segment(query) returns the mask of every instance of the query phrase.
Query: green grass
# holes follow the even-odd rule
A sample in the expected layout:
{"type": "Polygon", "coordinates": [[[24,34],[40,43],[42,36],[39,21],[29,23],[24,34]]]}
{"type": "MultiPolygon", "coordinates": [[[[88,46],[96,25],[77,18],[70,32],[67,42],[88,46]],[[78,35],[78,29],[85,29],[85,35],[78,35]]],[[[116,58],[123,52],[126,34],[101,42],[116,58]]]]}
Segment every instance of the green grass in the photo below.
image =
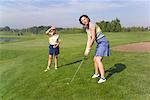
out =
{"type": "MultiPolygon", "coordinates": [[[[98,79],[91,79],[92,74],[94,73],[93,60],[92,60],[95,48],[93,47],[92,51],[90,55],[89,59],[84,62],[73,82],[69,86],[65,83],[69,82],[76,70],[80,63],[81,58],[82,58],[86,42],[86,34],[65,34],[65,31],[64,34],[60,34],[62,42],[60,46],[59,65],[58,70],[54,70],[54,64],[52,65],[52,69],[44,74],[44,69],[47,67],[48,41],[47,37],[42,35],[32,36],[24,36],[24,39],[21,38],[21,41],[17,42],[9,43],[4,43],[0,44],[0,99],[3,100],[149,100],[150,98],[150,77],[149,79],[150,73],[149,74],[150,67],[150,53],[148,52],[143,53],[137,52],[123,52],[111,51],[111,56],[104,58],[103,62],[105,66],[107,81],[103,84],[97,84],[98,79]]],[[[136,33],[131,32],[129,33],[105,33],[112,47],[117,45],[136,42],[146,41],[150,41],[150,33],[148,32],[136,33]]]]}
{"type": "Polygon", "coordinates": [[[17,35],[17,33],[1,31],[0,34],[0,44],[10,43],[19,42],[26,41],[27,40],[31,40],[35,39],[35,35],[34,35],[30,33],[24,33],[24,35],[20,36],[17,35]],[[4,39],[8,41],[1,41],[1,39],[4,39]]]}

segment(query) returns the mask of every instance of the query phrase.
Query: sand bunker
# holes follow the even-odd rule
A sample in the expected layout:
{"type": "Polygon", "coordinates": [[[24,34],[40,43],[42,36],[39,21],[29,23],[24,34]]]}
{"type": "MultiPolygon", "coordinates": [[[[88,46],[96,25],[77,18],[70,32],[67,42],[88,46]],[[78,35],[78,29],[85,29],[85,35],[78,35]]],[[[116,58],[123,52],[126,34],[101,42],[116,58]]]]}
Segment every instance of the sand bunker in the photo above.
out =
{"type": "Polygon", "coordinates": [[[149,42],[145,42],[135,43],[123,45],[117,46],[112,48],[112,50],[118,51],[129,52],[136,52],[134,51],[139,52],[150,52],[150,40],[149,42]]]}

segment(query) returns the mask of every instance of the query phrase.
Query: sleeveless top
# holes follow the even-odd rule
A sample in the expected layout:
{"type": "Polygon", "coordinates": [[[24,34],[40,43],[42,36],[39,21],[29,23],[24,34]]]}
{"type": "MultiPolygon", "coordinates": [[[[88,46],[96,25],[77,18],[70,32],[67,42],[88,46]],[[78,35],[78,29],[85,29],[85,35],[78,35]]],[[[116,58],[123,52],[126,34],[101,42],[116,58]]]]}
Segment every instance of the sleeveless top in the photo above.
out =
{"type": "Polygon", "coordinates": [[[96,24],[94,24],[90,22],[89,24],[89,28],[86,28],[86,32],[91,36],[90,30],[89,29],[91,28],[96,29],[96,41],[97,41],[103,37],[104,37],[104,35],[101,30],[99,26],[96,24]]]}

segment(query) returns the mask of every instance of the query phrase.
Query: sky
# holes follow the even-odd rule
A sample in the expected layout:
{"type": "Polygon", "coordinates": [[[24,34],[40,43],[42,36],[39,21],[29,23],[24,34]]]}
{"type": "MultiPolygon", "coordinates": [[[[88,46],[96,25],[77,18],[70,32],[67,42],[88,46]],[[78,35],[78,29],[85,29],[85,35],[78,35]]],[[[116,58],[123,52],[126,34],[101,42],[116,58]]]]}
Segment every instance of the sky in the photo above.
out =
{"type": "Polygon", "coordinates": [[[150,26],[150,0],[0,0],[0,27],[8,26],[12,28],[24,28],[43,25],[44,26],[49,26],[53,25],[57,27],[65,27],[63,28],[70,27],[82,27],[79,22],[78,20],[81,15],[85,14],[89,16],[92,22],[99,22],[103,20],[108,21],[114,20],[116,18],[120,19],[121,23],[121,25],[126,27],[137,26],[143,26],[145,27],[150,26]]]}

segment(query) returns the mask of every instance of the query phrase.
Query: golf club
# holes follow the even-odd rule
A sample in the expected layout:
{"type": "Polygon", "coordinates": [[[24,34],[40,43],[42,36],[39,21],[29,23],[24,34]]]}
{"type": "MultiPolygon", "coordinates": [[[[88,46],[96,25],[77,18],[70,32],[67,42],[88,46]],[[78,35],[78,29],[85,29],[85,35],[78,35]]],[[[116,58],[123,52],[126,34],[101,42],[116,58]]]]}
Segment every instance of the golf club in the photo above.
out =
{"type": "Polygon", "coordinates": [[[82,60],[75,73],[69,83],[68,81],[67,84],[68,86],[74,79],[76,75],[84,61],[84,59],[82,59],[82,60]]]}

